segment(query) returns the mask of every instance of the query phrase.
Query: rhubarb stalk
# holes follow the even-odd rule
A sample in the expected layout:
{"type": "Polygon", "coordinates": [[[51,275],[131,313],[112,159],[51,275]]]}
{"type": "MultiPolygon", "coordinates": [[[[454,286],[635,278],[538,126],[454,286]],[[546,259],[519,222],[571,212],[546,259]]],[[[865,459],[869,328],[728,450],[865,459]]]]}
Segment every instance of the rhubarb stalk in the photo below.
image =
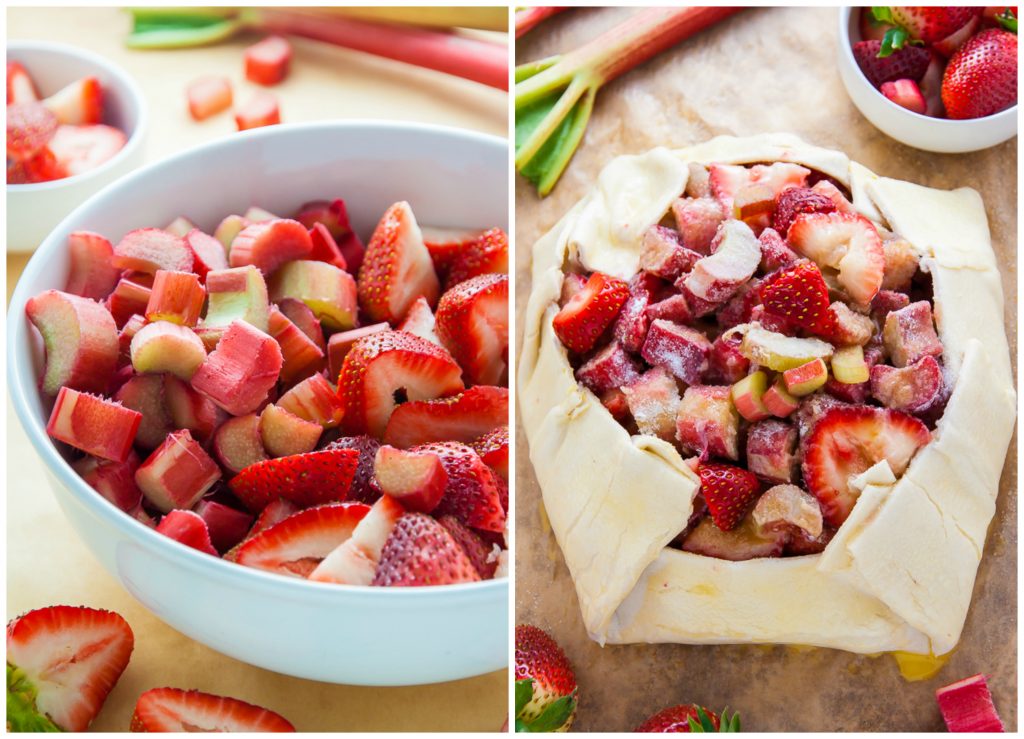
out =
{"type": "Polygon", "coordinates": [[[737,12],[742,8],[715,7],[689,7],[685,8],[654,8],[640,12],[579,48],[568,53],[517,66],[515,94],[516,116],[516,169],[533,183],[542,197],[549,193],[563,172],[583,136],[598,90],[606,83],[701,30],[737,12]]]}
{"type": "Polygon", "coordinates": [[[515,34],[517,39],[531,30],[541,22],[562,11],[568,9],[564,7],[533,7],[518,9],[515,15],[515,34]]]}

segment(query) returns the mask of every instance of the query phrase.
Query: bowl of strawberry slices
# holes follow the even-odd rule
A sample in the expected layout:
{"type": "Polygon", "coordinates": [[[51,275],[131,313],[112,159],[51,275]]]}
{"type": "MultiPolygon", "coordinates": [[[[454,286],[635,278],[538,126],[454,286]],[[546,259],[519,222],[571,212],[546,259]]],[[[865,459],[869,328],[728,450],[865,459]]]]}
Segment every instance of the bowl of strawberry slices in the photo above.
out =
{"type": "Polygon", "coordinates": [[[141,164],[148,117],[146,101],[136,83],[126,72],[104,58],[86,50],[62,44],[32,41],[7,43],[7,249],[24,253],[34,250],[63,217],[103,187],[141,164]]]}
{"type": "Polygon", "coordinates": [[[839,15],[838,65],[843,83],[854,104],[872,124],[891,137],[914,148],[941,153],[960,153],[988,148],[1017,135],[1017,16],[1015,7],[925,7],[877,6],[841,8],[839,15]]]}
{"type": "Polygon", "coordinates": [[[26,267],[11,302],[8,321],[9,388],[17,414],[46,468],[59,505],[98,561],[143,605],[180,632],[241,661],[307,679],[361,685],[412,685],[463,678],[503,668],[508,658],[508,335],[507,142],[467,131],[411,124],[366,121],[277,126],[250,131],[182,153],[137,171],[93,196],[50,233],[26,267]]]}

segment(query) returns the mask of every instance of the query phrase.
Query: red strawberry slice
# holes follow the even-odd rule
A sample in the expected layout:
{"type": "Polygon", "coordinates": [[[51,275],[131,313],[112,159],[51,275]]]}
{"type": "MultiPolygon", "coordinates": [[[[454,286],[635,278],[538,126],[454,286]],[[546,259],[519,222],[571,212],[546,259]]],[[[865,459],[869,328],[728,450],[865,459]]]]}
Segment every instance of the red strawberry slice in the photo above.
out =
{"type": "Polygon", "coordinates": [[[448,484],[443,499],[434,512],[439,517],[445,514],[451,514],[468,526],[492,532],[502,532],[505,527],[505,517],[499,488],[494,474],[470,446],[457,442],[449,441],[431,443],[415,447],[415,451],[433,452],[440,457],[448,477],[448,484]]]}
{"type": "Polygon", "coordinates": [[[332,264],[340,269],[347,271],[348,267],[346,260],[330,231],[323,223],[317,221],[309,231],[313,249],[308,258],[313,260],[326,262],[332,264]]]}
{"type": "Polygon", "coordinates": [[[826,196],[806,187],[793,187],[783,190],[776,199],[772,223],[775,231],[784,237],[798,214],[805,213],[812,213],[819,212],[826,213],[835,211],[836,207],[834,202],[826,196]]]}
{"type": "Polygon", "coordinates": [[[477,581],[482,579],[465,551],[442,524],[430,516],[422,513],[406,513],[399,518],[384,546],[372,585],[380,586],[420,586],[450,584],[477,581]]]}
{"type": "Polygon", "coordinates": [[[819,268],[813,262],[803,261],[768,278],[761,288],[761,300],[766,313],[821,335],[828,335],[832,326],[832,315],[829,311],[830,300],[827,287],[819,268]]]}
{"type": "Polygon", "coordinates": [[[116,613],[84,607],[53,606],[29,612],[11,621],[7,627],[7,663],[8,667],[7,726],[9,731],[58,731],[81,732],[88,728],[127,665],[134,646],[133,633],[126,621],[116,613]]]}
{"type": "Polygon", "coordinates": [[[713,521],[720,530],[727,531],[736,527],[746,514],[749,508],[760,492],[760,484],[755,475],[744,469],[731,465],[716,463],[700,464],[698,471],[701,482],[701,492],[706,502],[713,521]]]}
{"type": "Polygon", "coordinates": [[[931,59],[931,54],[927,49],[917,46],[906,46],[885,57],[878,57],[883,43],[878,40],[868,40],[855,43],[852,48],[854,57],[863,74],[874,87],[880,88],[883,83],[902,79],[909,79],[919,82],[923,78],[931,59]]]}
{"type": "Polygon", "coordinates": [[[428,401],[411,401],[398,406],[392,415],[384,434],[383,442],[404,449],[429,442],[450,440],[469,443],[498,426],[508,423],[508,389],[503,387],[477,385],[456,396],[428,401]]]}
{"type": "Polygon", "coordinates": [[[327,555],[350,537],[358,522],[364,518],[371,508],[366,503],[344,502],[310,508],[294,514],[260,532],[238,547],[232,559],[239,564],[294,577],[306,578],[327,555]]]}
{"type": "Polygon", "coordinates": [[[148,690],[140,696],[131,719],[131,732],[295,732],[294,726],[280,715],[266,709],[232,698],[213,695],[197,691],[165,687],[148,690]]]}
{"type": "Polygon", "coordinates": [[[1018,40],[1016,34],[1000,29],[990,29],[973,36],[954,54],[947,67],[942,80],[941,96],[949,119],[964,119],[984,117],[1005,109],[1017,103],[1017,90],[1018,40]]]}
{"type": "Polygon", "coordinates": [[[825,521],[835,527],[843,525],[859,495],[849,487],[849,480],[882,460],[886,460],[895,475],[901,475],[918,449],[929,443],[931,437],[927,428],[920,420],[899,411],[869,407],[841,406],[830,410],[818,421],[804,441],[803,475],[808,491],[819,500],[825,521]]]}
{"type": "Polygon", "coordinates": [[[26,70],[19,62],[7,61],[7,105],[18,103],[26,103],[40,100],[38,92],[31,78],[26,70]]]}
{"type": "Polygon", "coordinates": [[[339,376],[338,391],[345,405],[343,424],[348,433],[355,435],[367,433],[376,438],[381,438],[399,401],[395,394],[403,395],[410,401],[429,400],[463,391],[462,370],[449,353],[435,344],[412,334],[399,331],[382,331],[357,340],[346,355],[339,376]]]}
{"type": "Polygon", "coordinates": [[[503,479],[507,482],[509,477],[508,469],[509,455],[509,430],[507,424],[496,428],[469,444],[477,451],[483,461],[503,479]]]}
{"type": "Polygon", "coordinates": [[[76,126],[72,125],[60,125],[49,146],[61,168],[69,175],[76,175],[95,169],[116,155],[125,146],[126,138],[123,132],[110,126],[102,125],[76,126]]]}
{"type": "Polygon", "coordinates": [[[409,203],[403,201],[394,204],[383,215],[370,240],[358,276],[358,292],[360,305],[371,322],[385,321],[394,323],[400,320],[417,297],[424,296],[431,305],[436,304],[440,291],[438,279],[418,225],[409,203]]]}
{"type": "Polygon", "coordinates": [[[313,228],[315,223],[321,223],[327,228],[337,245],[347,265],[346,270],[353,274],[358,273],[363,260],[365,248],[357,234],[352,230],[345,203],[341,198],[330,201],[313,201],[304,204],[293,217],[309,229],[313,228]]]}
{"type": "Polygon", "coordinates": [[[273,500],[280,497],[290,501],[303,508],[346,499],[357,467],[359,452],[348,449],[333,449],[293,455],[262,461],[245,468],[228,483],[231,490],[252,512],[260,512],[273,500]]]}
{"type": "Polygon", "coordinates": [[[468,279],[444,293],[438,305],[435,318],[437,335],[462,367],[467,384],[502,385],[507,372],[507,356],[509,327],[508,276],[501,274],[486,274],[468,279]]]}
{"type": "Polygon", "coordinates": [[[73,82],[42,101],[56,116],[62,125],[85,125],[100,124],[103,113],[103,91],[98,79],[94,77],[86,77],[73,82]]]}
{"type": "Polygon", "coordinates": [[[601,335],[616,318],[629,295],[629,288],[626,282],[596,271],[591,275],[583,289],[572,297],[553,319],[552,326],[557,337],[570,350],[579,353],[585,353],[593,347],[601,335]]]}
{"type": "Polygon", "coordinates": [[[30,102],[7,105],[6,141],[7,157],[17,161],[30,159],[42,150],[53,138],[58,128],[58,122],[56,116],[39,102],[30,102]]]}
{"type": "Polygon", "coordinates": [[[794,251],[812,260],[820,266],[838,270],[837,280],[853,301],[867,306],[880,289],[885,269],[885,255],[878,232],[873,223],[862,216],[837,212],[827,213],[799,214],[789,229],[788,240],[794,251]]]}
{"type": "Polygon", "coordinates": [[[195,512],[188,510],[173,510],[162,517],[156,528],[157,532],[185,545],[214,556],[220,556],[212,543],[208,527],[204,519],[195,512]]]}
{"type": "Polygon", "coordinates": [[[34,156],[23,161],[9,160],[7,168],[7,184],[27,184],[51,181],[64,178],[69,174],[57,160],[55,155],[48,147],[44,147],[34,156]]]}
{"type": "Polygon", "coordinates": [[[350,488],[349,499],[373,504],[381,496],[381,492],[373,477],[375,455],[381,444],[378,440],[366,435],[350,437],[343,437],[327,445],[324,449],[355,449],[359,454],[358,465],[350,488]]]}
{"type": "Polygon", "coordinates": [[[497,557],[491,555],[494,551],[493,547],[485,542],[479,535],[456,518],[450,515],[439,517],[438,521],[461,547],[478,573],[481,579],[492,579],[497,566],[497,557]]]}
{"type": "Polygon", "coordinates": [[[480,230],[451,228],[442,228],[423,226],[422,231],[424,242],[438,275],[444,276],[458,255],[478,240],[482,234],[480,230]]]}
{"type": "Polygon", "coordinates": [[[492,228],[480,235],[457,254],[452,261],[445,283],[446,290],[469,278],[488,273],[498,273],[507,274],[509,245],[507,235],[501,228],[492,228]]]}
{"type": "Polygon", "coordinates": [[[297,505],[283,498],[279,498],[266,506],[256,519],[252,527],[248,533],[248,539],[260,532],[269,528],[282,521],[301,510],[297,505]]]}
{"type": "Polygon", "coordinates": [[[689,733],[693,731],[690,724],[691,720],[700,725],[703,713],[715,733],[720,730],[720,720],[716,714],[695,704],[677,705],[662,710],[650,717],[634,730],[638,733],[689,733]]]}

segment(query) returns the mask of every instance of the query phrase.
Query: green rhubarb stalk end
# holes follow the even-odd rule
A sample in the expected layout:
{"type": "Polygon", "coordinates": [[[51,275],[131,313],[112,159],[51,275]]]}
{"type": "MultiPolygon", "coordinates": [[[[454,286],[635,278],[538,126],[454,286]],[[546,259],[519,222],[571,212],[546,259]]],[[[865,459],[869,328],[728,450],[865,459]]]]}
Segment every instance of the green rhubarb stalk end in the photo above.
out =
{"type": "Polygon", "coordinates": [[[140,50],[186,48],[217,43],[232,37],[244,26],[236,10],[182,7],[178,8],[128,8],[132,18],[132,29],[125,40],[126,47],[140,50]]]}

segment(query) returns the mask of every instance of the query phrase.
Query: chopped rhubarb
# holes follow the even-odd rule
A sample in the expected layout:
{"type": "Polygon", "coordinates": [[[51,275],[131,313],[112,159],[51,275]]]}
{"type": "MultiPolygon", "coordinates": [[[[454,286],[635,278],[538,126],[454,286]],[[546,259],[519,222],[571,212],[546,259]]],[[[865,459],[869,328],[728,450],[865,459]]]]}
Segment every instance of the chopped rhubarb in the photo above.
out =
{"type": "Polygon", "coordinates": [[[193,267],[193,259],[191,251],[183,239],[158,228],[144,228],[132,231],[125,235],[114,249],[113,264],[120,269],[133,270],[153,274],[158,270],[182,271],[191,272],[193,267]]]}
{"type": "Polygon", "coordinates": [[[324,367],[324,352],[304,333],[281,312],[276,305],[271,305],[269,317],[269,333],[280,345],[283,358],[281,380],[286,386],[308,377],[324,367]]]}
{"type": "Polygon", "coordinates": [[[112,293],[122,273],[113,263],[113,246],[108,240],[98,234],[86,231],[76,231],[68,236],[68,246],[70,258],[69,276],[65,291],[72,294],[96,300],[103,300],[112,293]]]}
{"type": "Polygon", "coordinates": [[[331,377],[338,377],[340,373],[345,358],[355,343],[359,340],[374,334],[390,330],[390,325],[384,322],[374,324],[333,334],[328,341],[328,370],[331,377]]]}
{"type": "Polygon", "coordinates": [[[196,505],[194,512],[202,518],[207,526],[210,538],[214,547],[221,552],[225,552],[243,540],[248,532],[253,521],[253,516],[248,513],[212,500],[202,500],[196,505]]]}
{"type": "Polygon", "coordinates": [[[200,317],[206,297],[206,293],[196,274],[189,272],[177,272],[158,270],[155,277],[145,315],[148,322],[167,321],[189,327],[195,327],[200,317]]]}
{"type": "Polygon", "coordinates": [[[680,233],[664,226],[654,225],[644,234],[640,256],[640,269],[646,272],[669,281],[674,281],[682,274],[689,271],[701,257],[701,253],[684,247],[680,233]]]}
{"type": "Polygon", "coordinates": [[[303,301],[293,298],[285,298],[274,302],[280,311],[318,346],[326,355],[327,349],[327,343],[321,323],[312,310],[303,301]]]}
{"type": "Polygon", "coordinates": [[[358,236],[352,228],[345,203],[341,198],[330,201],[314,201],[303,204],[293,218],[311,230],[319,222],[327,228],[338,247],[347,265],[345,269],[353,274],[358,273],[363,260],[365,248],[358,236]]]}
{"type": "Polygon", "coordinates": [[[269,326],[269,307],[267,287],[261,271],[253,265],[229,269],[211,271],[206,274],[206,288],[209,298],[207,312],[203,322],[205,327],[224,327],[237,320],[245,321],[261,331],[266,331],[269,326]]]}
{"type": "Polygon", "coordinates": [[[117,462],[125,462],[131,453],[133,443],[143,415],[114,401],[79,392],[68,387],[61,387],[58,394],[46,428],[48,435],[94,456],[117,462]]]}
{"type": "Polygon", "coordinates": [[[996,710],[984,675],[978,674],[936,690],[936,699],[948,730],[959,733],[1004,732],[1005,728],[996,710]]]}
{"type": "Polygon", "coordinates": [[[731,388],[727,386],[708,386],[694,385],[686,389],[677,410],[676,437],[684,449],[702,456],[708,455],[734,460],[739,458],[738,436],[739,426],[739,416],[731,400],[731,388]]]}
{"type": "Polygon", "coordinates": [[[763,397],[767,389],[767,375],[762,371],[758,370],[748,375],[733,385],[731,389],[731,395],[734,405],[741,416],[748,421],[755,422],[768,418],[771,414],[769,410],[764,404],[763,397]]]}
{"type": "Polygon", "coordinates": [[[114,290],[107,298],[106,305],[118,327],[123,327],[134,314],[144,316],[151,293],[151,289],[134,277],[122,277],[118,282],[114,290]]]}
{"type": "Polygon", "coordinates": [[[134,474],[140,463],[138,456],[132,451],[124,462],[119,462],[88,456],[76,461],[72,466],[79,475],[103,497],[122,511],[129,512],[135,509],[140,503],[142,494],[134,479],[134,474]]]}
{"type": "Polygon", "coordinates": [[[291,44],[283,36],[270,36],[247,48],[244,55],[245,65],[245,75],[248,80],[255,83],[268,86],[277,84],[284,80],[288,73],[292,54],[291,44]]]}
{"type": "Polygon", "coordinates": [[[324,326],[337,330],[346,330],[355,326],[357,310],[356,283],[350,274],[328,263],[309,260],[288,261],[276,271],[270,282],[270,297],[275,303],[288,298],[298,299],[307,305],[324,326]]]}
{"type": "Polygon", "coordinates": [[[277,97],[267,92],[258,92],[247,100],[245,104],[236,108],[235,119],[238,130],[243,131],[255,128],[279,124],[281,120],[277,97]]]}
{"type": "Polygon", "coordinates": [[[191,508],[221,477],[221,471],[217,464],[187,430],[179,430],[168,435],[163,444],[153,451],[136,472],[135,478],[146,499],[152,506],[165,513],[177,508],[191,508]]]}
{"type": "Polygon", "coordinates": [[[211,555],[219,556],[212,543],[209,531],[205,520],[196,513],[189,510],[172,510],[162,517],[156,528],[157,532],[185,545],[211,555]]]}
{"type": "Polygon", "coordinates": [[[779,483],[788,483],[794,480],[799,460],[796,454],[797,430],[789,424],[775,419],[767,419],[751,425],[748,431],[746,447],[747,467],[749,471],[770,482],[779,483]]]}
{"type": "Polygon", "coordinates": [[[283,264],[289,261],[309,259],[314,246],[306,228],[296,221],[287,219],[274,219],[266,221],[255,222],[243,229],[232,242],[229,254],[229,262],[232,267],[255,265],[267,276],[271,275],[283,264]]]}
{"type": "Polygon", "coordinates": [[[189,112],[196,121],[204,120],[231,107],[233,99],[231,84],[227,78],[222,76],[203,76],[190,83],[187,89],[187,96],[189,112]]]}
{"type": "Polygon", "coordinates": [[[230,472],[237,473],[249,466],[268,459],[260,432],[260,419],[255,413],[228,419],[217,430],[214,437],[214,451],[221,464],[230,472]]]}
{"type": "Polygon", "coordinates": [[[664,368],[654,367],[621,389],[628,406],[628,410],[636,422],[640,433],[662,438],[671,442],[675,440],[676,428],[676,413],[680,402],[680,398],[677,382],[664,368]]]}
{"type": "Polygon", "coordinates": [[[175,428],[189,430],[201,441],[205,443],[212,438],[215,431],[228,415],[211,400],[201,395],[188,384],[172,374],[163,375],[165,400],[175,428]]]}
{"type": "Polygon", "coordinates": [[[283,363],[280,347],[273,338],[243,321],[233,321],[213,351],[191,378],[192,387],[215,402],[219,406],[233,415],[241,415],[254,411],[266,400],[271,389],[276,385],[283,363]]]}
{"type": "Polygon", "coordinates": [[[374,466],[374,474],[382,492],[396,499],[408,510],[429,513],[435,509],[444,495],[448,482],[448,476],[439,456],[431,452],[406,451],[385,445],[379,448],[376,454],[374,466]]]}
{"type": "Polygon", "coordinates": [[[264,448],[271,457],[280,457],[299,454],[312,451],[316,446],[323,431],[320,425],[303,419],[276,405],[271,404],[266,406],[260,415],[259,429],[264,448]]]}
{"type": "Polygon", "coordinates": [[[613,326],[613,336],[628,352],[639,353],[643,346],[652,317],[650,309],[662,284],[659,279],[647,273],[637,273],[629,283],[629,294],[613,326]]]}
{"type": "Polygon", "coordinates": [[[941,357],[943,348],[934,328],[931,305],[926,301],[919,301],[887,314],[883,331],[883,341],[887,352],[895,367],[905,367],[913,364],[925,356],[941,357]]]}
{"type": "Polygon", "coordinates": [[[942,399],[945,387],[941,368],[934,357],[925,355],[914,363],[902,368],[897,368],[881,364],[873,366],[870,371],[870,394],[888,408],[915,414],[923,413],[942,399]]]}
{"type": "Polygon", "coordinates": [[[622,345],[617,342],[612,342],[589,359],[575,372],[577,380],[596,394],[600,394],[609,389],[620,388],[637,380],[640,376],[640,365],[637,360],[626,352],[622,345]]]}
{"type": "Polygon", "coordinates": [[[184,238],[188,233],[197,227],[185,216],[178,216],[162,229],[175,236],[184,238]]]}
{"type": "Polygon", "coordinates": [[[201,339],[188,327],[165,321],[146,324],[132,338],[130,350],[132,364],[137,373],[170,373],[188,382],[207,358],[206,349],[201,339]]]}
{"type": "Polygon", "coordinates": [[[308,232],[313,246],[308,258],[317,261],[322,261],[332,264],[340,269],[348,271],[348,265],[342,253],[330,231],[323,223],[315,222],[308,232]]]}
{"type": "Polygon", "coordinates": [[[711,245],[720,226],[725,220],[725,212],[720,204],[711,198],[699,198],[697,199],[679,199],[672,205],[672,212],[676,222],[678,232],[683,246],[692,251],[701,255],[708,255],[711,251],[711,245]]]}
{"type": "Polygon", "coordinates": [[[341,422],[344,414],[344,405],[335,388],[320,374],[314,374],[296,385],[280,397],[277,403],[279,407],[304,420],[318,424],[324,429],[333,428],[341,422]]]}
{"type": "Polygon", "coordinates": [[[214,231],[213,235],[222,245],[226,253],[230,248],[235,237],[248,225],[248,221],[242,215],[232,214],[223,218],[214,231]]]}
{"type": "Polygon", "coordinates": [[[168,434],[176,430],[165,400],[163,378],[158,375],[135,375],[122,385],[112,398],[125,407],[139,412],[143,416],[135,438],[135,444],[142,449],[151,450],[161,445],[168,434]]]}
{"type": "Polygon", "coordinates": [[[192,252],[194,273],[205,283],[208,272],[218,270],[226,270],[228,266],[227,255],[224,247],[219,240],[197,229],[193,228],[183,235],[184,240],[192,252]]]}
{"type": "Polygon", "coordinates": [[[701,376],[709,367],[707,358],[712,345],[703,333],[690,327],[677,325],[662,319],[652,321],[642,352],[643,358],[653,366],[662,366],[676,378],[688,384],[699,383],[701,376]]]}

